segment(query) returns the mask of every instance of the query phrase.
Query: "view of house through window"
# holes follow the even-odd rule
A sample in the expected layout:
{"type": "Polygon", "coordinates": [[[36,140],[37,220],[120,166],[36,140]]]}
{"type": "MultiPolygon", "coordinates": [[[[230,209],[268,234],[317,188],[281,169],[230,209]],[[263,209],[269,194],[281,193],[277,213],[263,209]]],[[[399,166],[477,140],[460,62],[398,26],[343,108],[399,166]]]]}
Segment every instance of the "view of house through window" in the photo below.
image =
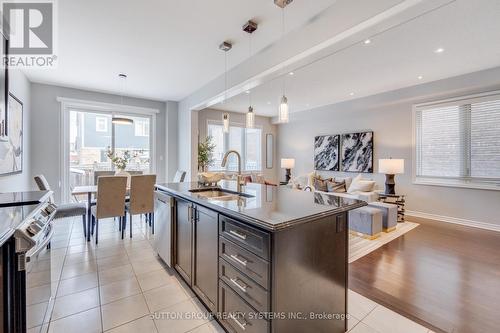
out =
{"type": "Polygon", "coordinates": [[[94,171],[115,171],[107,155],[108,149],[114,150],[119,157],[127,151],[131,154],[131,159],[128,164],[126,170],[150,172],[150,124],[151,118],[147,116],[122,116],[134,120],[134,125],[112,124],[112,114],[87,112],[70,110],[70,137],[69,150],[70,184],[71,188],[81,185],[94,185],[94,171]]]}
{"type": "Polygon", "coordinates": [[[229,129],[229,133],[224,133],[222,124],[213,122],[208,123],[208,130],[207,134],[212,137],[216,147],[213,155],[215,163],[208,169],[212,171],[218,170],[237,171],[238,166],[236,157],[233,153],[228,160],[228,164],[225,169],[221,167],[222,159],[225,152],[229,150],[236,150],[241,154],[242,160],[242,171],[260,171],[262,168],[262,155],[261,151],[262,129],[259,128],[249,129],[244,128],[243,125],[231,125],[229,129]]]}

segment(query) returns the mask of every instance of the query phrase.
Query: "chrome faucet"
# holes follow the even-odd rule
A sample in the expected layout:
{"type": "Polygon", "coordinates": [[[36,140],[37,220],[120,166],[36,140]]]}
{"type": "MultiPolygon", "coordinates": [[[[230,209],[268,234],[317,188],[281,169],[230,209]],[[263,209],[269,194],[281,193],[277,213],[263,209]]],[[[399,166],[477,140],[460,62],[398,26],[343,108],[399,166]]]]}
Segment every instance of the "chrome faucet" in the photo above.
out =
{"type": "Polygon", "coordinates": [[[238,167],[237,184],[237,192],[241,192],[242,181],[241,172],[241,155],[235,150],[228,150],[224,155],[221,165],[224,168],[226,166],[228,158],[228,156],[232,153],[236,154],[238,163],[238,167]]]}

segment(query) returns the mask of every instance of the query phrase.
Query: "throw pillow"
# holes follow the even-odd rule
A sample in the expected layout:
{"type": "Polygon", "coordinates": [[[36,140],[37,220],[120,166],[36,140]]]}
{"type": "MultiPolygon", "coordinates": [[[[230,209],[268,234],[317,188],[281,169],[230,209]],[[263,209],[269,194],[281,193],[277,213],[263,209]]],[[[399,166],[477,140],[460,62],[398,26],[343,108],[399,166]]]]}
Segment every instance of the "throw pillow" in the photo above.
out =
{"type": "Polygon", "coordinates": [[[348,193],[365,192],[372,192],[375,186],[375,181],[367,180],[362,179],[362,175],[360,174],[352,180],[352,182],[347,191],[348,193]]]}
{"type": "Polygon", "coordinates": [[[346,191],[346,182],[344,181],[336,182],[338,181],[327,181],[327,186],[328,192],[341,193],[345,193],[346,191]]]}
{"type": "Polygon", "coordinates": [[[339,182],[343,181],[345,182],[345,186],[346,190],[349,189],[350,186],[352,182],[353,178],[351,177],[336,177],[334,178],[335,182],[339,182]]]}
{"type": "Polygon", "coordinates": [[[314,187],[314,180],[316,177],[316,172],[314,171],[308,174],[307,175],[307,182],[306,186],[314,187]]]}
{"type": "Polygon", "coordinates": [[[330,179],[323,179],[319,177],[315,177],[314,180],[314,187],[316,191],[321,191],[326,192],[328,191],[327,182],[332,181],[331,177],[330,179]]]}

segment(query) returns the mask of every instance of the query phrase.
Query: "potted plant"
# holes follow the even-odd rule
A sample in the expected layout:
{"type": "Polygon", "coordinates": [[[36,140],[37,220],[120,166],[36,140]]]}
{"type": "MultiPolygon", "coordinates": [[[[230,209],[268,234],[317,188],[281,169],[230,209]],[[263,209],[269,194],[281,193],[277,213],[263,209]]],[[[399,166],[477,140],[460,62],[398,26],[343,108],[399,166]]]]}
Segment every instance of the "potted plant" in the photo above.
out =
{"type": "Polygon", "coordinates": [[[207,136],[204,141],[198,143],[198,170],[201,172],[207,172],[208,167],[212,165],[214,160],[213,157],[213,152],[216,146],[213,142],[213,136],[207,136]]]}

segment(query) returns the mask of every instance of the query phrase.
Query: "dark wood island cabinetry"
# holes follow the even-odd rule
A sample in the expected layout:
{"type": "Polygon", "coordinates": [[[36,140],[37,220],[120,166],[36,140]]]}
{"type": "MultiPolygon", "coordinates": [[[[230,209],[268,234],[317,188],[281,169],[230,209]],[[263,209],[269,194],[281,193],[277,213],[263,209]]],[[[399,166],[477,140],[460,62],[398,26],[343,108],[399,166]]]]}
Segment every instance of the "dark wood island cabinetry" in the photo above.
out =
{"type": "Polygon", "coordinates": [[[363,206],[363,202],[329,195],[291,190],[286,188],[261,185],[246,186],[243,193],[237,194],[229,182],[216,189],[200,188],[197,183],[157,184],[158,191],[163,191],[174,197],[176,212],[173,216],[174,232],[174,267],[199,298],[228,332],[320,332],[338,333],[346,331],[347,251],[347,211],[363,206]]]}

